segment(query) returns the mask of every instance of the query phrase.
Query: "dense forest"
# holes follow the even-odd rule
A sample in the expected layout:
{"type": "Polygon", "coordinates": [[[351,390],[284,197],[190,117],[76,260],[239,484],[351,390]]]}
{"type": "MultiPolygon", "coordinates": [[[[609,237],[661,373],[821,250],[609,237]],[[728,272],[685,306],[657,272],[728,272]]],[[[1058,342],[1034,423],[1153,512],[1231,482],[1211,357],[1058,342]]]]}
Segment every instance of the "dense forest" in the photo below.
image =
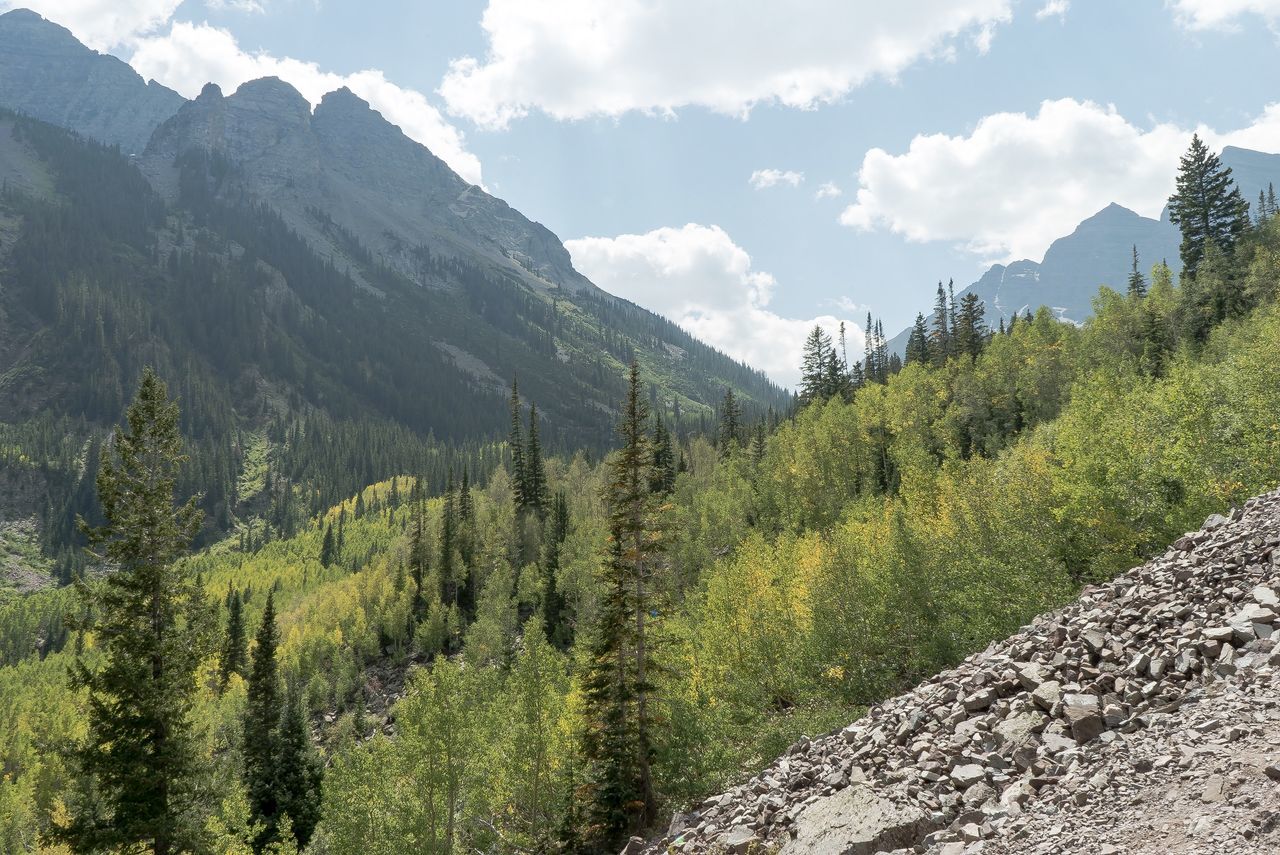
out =
{"type": "Polygon", "coordinates": [[[180,493],[199,492],[206,519],[199,546],[267,519],[254,536],[288,536],[306,520],[367,484],[408,471],[426,477],[433,494],[443,489],[449,472],[465,469],[484,481],[500,460],[505,387],[517,370],[529,392],[544,402],[546,443],[551,450],[603,452],[611,441],[614,409],[626,386],[625,366],[635,359],[645,367],[650,402],[688,430],[710,429],[724,388],[734,389],[751,413],[787,407],[789,397],[759,373],[722,355],[656,315],[597,291],[537,290],[467,258],[416,247],[417,280],[388,268],[322,211],[311,212],[332,243],[326,252],[302,239],[237,181],[237,167],[216,153],[188,150],[175,161],[176,199],[167,203],[122,154],[46,124],[0,111],[4,184],[0,197],[0,409],[0,479],[27,463],[40,478],[20,510],[40,515],[43,551],[63,584],[84,564],[74,519],[96,513],[92,491],[98,447],[121,414],[144,365],[151,365],[182,399],[182,429],[191,463],[180,475],[180,493]]]}
{"type": "MultiPolygon", "coordinates": [[[[1047,309],[988,328],[981,305],[940,290],[933,313],[920,316],[902,361],[873,333],[864,358],[852,364],[820,329],[808,339],[799,405],[779,420],[744,410],[730,389],[705,432],[651,404],[644,361],[633,362],[611,414],[619,432],[608,456],[547,448],[544,391],[520,381],[496,407],[506,437],[465,456],[397,457],[387,436],[386,470],[343,459],[372,484],[343,494],[345,479],[318,489],[252,457],[226,461],[225,479],[272,493],[295,509],[265,537],[250,525],[201,536],[199,425],[219,412],[197,389],[124,365],[116,382],[135,400],[111,442],[96,441],[78,495],[100,498],[83,537],[115,572],[80,574],[76,585],[0,601],[0,843],[6,851],[309,852],[604,852],[773,758],[801,735],[822,733],[1156,551],[1204,518],[1280,481],[1280,390],[1273,361],[1280,350],[1280,224],[1273,199],[1248,209],[1215,157],[1197,139],[1184,159],[1171,209],[1183,228],[1182,272],[1135,263],[1124,292],[1102,288],[1083,327],[1057,321],[1047,309]],[[163,764],[120,746],[143,744],[159,721],[166,724],[163,764]],[[143,604],[163,605],[161,623],[130,618],[143,604]],[[162,679],[138,662],[172,662],[162,679]],[[155,716],[121,717],[131,702],[155,716]]],[[[41,430],[8,428],[1,440],[11,462],[76,457],[52,416],[41,430]]],[[[333,454],[306,424],[277,422],[270,445],[333,454]]]]}

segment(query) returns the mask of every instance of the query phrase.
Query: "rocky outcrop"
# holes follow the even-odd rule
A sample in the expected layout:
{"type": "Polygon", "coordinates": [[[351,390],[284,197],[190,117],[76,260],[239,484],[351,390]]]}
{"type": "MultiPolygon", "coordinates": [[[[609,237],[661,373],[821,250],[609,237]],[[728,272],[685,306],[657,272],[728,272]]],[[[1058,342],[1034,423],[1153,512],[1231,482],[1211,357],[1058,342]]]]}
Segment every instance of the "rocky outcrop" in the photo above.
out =
{"type": "Polygon", "coordinates": [[[553,233],[454,173],[450,167],[346,88],[327,94],[314,110],[293,86],[274,77],[247,82],[228,97],[212,84],[156,131],[141,161],[142,169],[162,192],[177,193],[176,157],[192,148],[221,153],[237,167],[239,184],[280,212],[293,228],[320,247],[330,243],[329,222],[339,225],[379,258],[411,278],[420,278],[414,249],[426,245],[432,253],[484,262],[537,289],[557,285],[573,291],[595,287],[573,269],[568,252],[553,233]],[[325,220],[317,220],[316,211],[324,212],[325,220]]]}
{"type": "Polygon", "coordinates": [[[1101,586],[1087,588],[1078,600],[899,697],[889,700],[840,732],[800,742],[759,776],[675,819],[667,835],[647,846],[650,852],[780,851],[792,855],[877,852],[998,853],[1280,852],[1280,589],[1280,495],[1279,491],[1252,499],[1228,516],[1211,516],[1202,530],[1182,537],[1164,555],[1101,586]]]}
{"type": "Polygon", "coordinates": [[[155,128],[175,114],[185,101],[181,95],[153,81],[147,83],[128,64],[112,56],[100,54],[84,46],[68,30],[28,10],[19,9],[0,15],[0,106],[75,131],[88,138],[119,147],[125,154],[142,153],[155,128]]]}

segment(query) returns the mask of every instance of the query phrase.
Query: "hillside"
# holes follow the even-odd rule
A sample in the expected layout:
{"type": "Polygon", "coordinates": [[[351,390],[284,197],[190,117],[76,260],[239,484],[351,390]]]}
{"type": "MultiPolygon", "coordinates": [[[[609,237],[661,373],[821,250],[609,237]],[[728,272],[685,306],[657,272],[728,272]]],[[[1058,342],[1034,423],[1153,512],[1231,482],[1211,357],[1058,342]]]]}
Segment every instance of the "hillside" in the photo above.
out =
{"type": "Polygon", "coordinates": [[[7,518],[41,517],[46,552],[70,546],[75,513],[92,513],[93,445],[120,416],[143,364],[154,364],[183,395],[194,462],[189,490],[204,492],[211,536],[264,517],[280,532],[371,481],[409,471],[428,473],[434,491],[465,466],[479,477],[492,470],[509,423],[506,401],[513,378],[540,411],[544,441],[555,450],[608,448],[627,362],[637,359],[653,387],[652,400],[680,429],[702,430],[728,388],[756,415],[788,406],[789,397],[760,373],[730,359],[646,310],[606,294],[577,273],[556,236],[461,177],[346,90],[330,93],[313,112],[295,89],[277,80],[253,81],[226,98],[213,86],[191,103],[145,82],[120,61],[83,48],[67,31],[26,11],[0,14],[0,106],[65,125],[82,137],[13,113],[0,113],[0,276],[0,423],[6,462],[24,458],[46,486],[0,507],[7,518]]]}
{"type": "Polygon", "coordinates": [[[1280,658],[1273,635],[1280,627],[1280,491],[1250,499],[1227,517],[1212,515],[1201,530],[1180,538],[1161,557],[1084,592],[1072,606],[1040,617],[1022,630],[904,694],[873,706],[864,718],[831,735],[795,743],[783,757],[746,783],[675,817],[666,836],[644,848],[638,840],[627,851],[731,852],[778,851],[784,855],[867,855],[888,850],[956,855],[967,852],[1118,853],[1270,851],[1280,846],[1280,831],[1272,818],[1280,802],[1276,745],[1280,704],[1273,692],[1280,658]]]}

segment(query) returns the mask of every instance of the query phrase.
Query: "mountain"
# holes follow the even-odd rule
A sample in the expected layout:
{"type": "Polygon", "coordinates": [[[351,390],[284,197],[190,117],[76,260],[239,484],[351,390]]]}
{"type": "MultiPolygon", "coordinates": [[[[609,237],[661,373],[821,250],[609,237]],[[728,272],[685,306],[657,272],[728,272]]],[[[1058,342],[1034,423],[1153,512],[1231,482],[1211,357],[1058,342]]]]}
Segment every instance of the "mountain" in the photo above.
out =
{"type": "Polygon", "coordinates": [[[757,415],[790,399],[764,375],[710,348],[665,319],[599,289],[576,271],[557,236],[461,177],[346,89],[331,93],[313,110],[294,88],[276,78],[251,81],[229,96],[209,85],[196,100],[161,109],[163,94],[117,61],[79,47],[65,30],[26,12],[0,17],[7,44],[0,70],[0,106],[64,123],[60,128],[14,112],[0,112],[0,353],[0,453],[0,464],[39,460],[48,495],[28,489],[24,513],[43,513],[49,530],[70,531],[74,514],[90,509],[93,445],[119,417],[144,364],[154,365],[180,395],[193,457],[189,488],[203,490],[215,531],[267,513],[284,532],[301,516],[382,477],[423,471],[436,486],[464,467],[478,477],[502,459],[491,443],[507,434],[509,385],[517,375],[524,400],[538,405],[544,442],[554,450],[609,447],[629,360],[638,360],[651,387],[651,402],[679,429],[705,426],[728,387],[757,415]],[[98,111],[90,116],[75,101],[76,80],[87,81],[98,111]],[[122,141],[155,124],[136,157],[122,141]],[[85,69],[78,79],[61,70],[68,57],[85,69]]]}
{"type": "MultiPolygon", "coordinates": [[[[1178,228],[1168,220],[1167,208],[1159,220],[1145,217],[1114,203],[1080,223],[1070,235],[1054,240],[1040,262],[1025,259],[994,266],[956,296],[975,292],[984,302],[988,322],[994,325],[998,320],[1046,306],[1065,319],[1081,323],[1092,314],[1092,300],[1101,284],[1124,291],[1131,268],[1133,246],[1137,247],[1141,269],[1147,274],[1152,266],[1164,259],[1177,268],[1181,237],[1178,228]]],[[[1280,183],[1280,155],[1227,146],[1221,152],[1222,162],[1232,170],[1232,176],[1247,201],[1256,202],[1259,191],[1280,183]]],[[[909,327],[888,342],[893,352],[904,353],[909,327]]]]}
{"type": "Polygon", "coordinates": [[[0,105],[27,115],[66,128],[109,145],[118,145],[125,154],[142,152],[156,127],[177,112],[186,99],[154,81],[144,81],[128,64],[112,56],[99,54],[80,43],[69,31],[28,10],[18,9],[0,15],[0,105]]]}

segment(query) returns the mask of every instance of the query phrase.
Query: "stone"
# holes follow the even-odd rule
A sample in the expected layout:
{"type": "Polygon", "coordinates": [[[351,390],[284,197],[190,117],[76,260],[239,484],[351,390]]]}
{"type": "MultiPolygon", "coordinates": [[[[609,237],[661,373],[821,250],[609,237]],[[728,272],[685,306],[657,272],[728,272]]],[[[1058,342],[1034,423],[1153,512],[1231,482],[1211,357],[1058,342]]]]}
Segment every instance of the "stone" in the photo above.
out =
{"type": "Polygon", "coordinates": [[[1096,738],[1106,729],[1101,711],[1099,698],[1093,695],[1083,694],[1067,694],[1063,700],[1063,715],[1070,727],[1073,738],[1079,743],[1086,743],[1096,738]]]}
{"type": "Polygon", "coordinates": [[[950,778],[958,789],[964,790],[980,781],[986,781],[986,772],[984,768],[976,764],[964,764],[953,769],[950,774],[950,778]]]}
{"type": "Polygon", "coordinates": [[[1034,734],[1043,724],[1044,718],[1039,713],[1031,712],[1025,712],[1010,716],[996,725],[993,732],[1002,744],[1013,749],[1018,748],[1033,740],[1034,734]]]}
{"type": "Polygon", "coordinates": [[[814,801],[799,814],[794,824],[794,836],[783,845],[780,855],[828,855],[833,852],[848,855],[871,855],[881,851],[912,847],[926,835],[943,827],[940,819],[917,806],[896,804],[879,796],[867,785],[854,785],[832,795],[814,801]]]}
{"type": "Polygon", "coordinates": [[[723,844],[727,851],[736,855],[747,855],[762,842],[752,829],[745,826],[735,826],[722,839],[723,844]]]}
{"type": "Polygon", "coordinates": [[[964,709],[968,712],[972,713],[982,711],[988,709],[996,699],[996,693],[991,688],[986,688],[975,693],[966,698],[963,702],[964,709]]]}
{"type": "Polygon", "coordinates": [[[1224,801],[1226,794],[1227,785],[1224,777],[1219,774],[1214,774],[1207,779],[1201,795],[1201,801],[1208,803],[1214,803],[1224,801]]]}
{"type": "Polygon", "coordinates": [[[1046,681],[1037,687],[1032,693],[1032,698],[1038,707],[1050,712],[1061,700],[1061,684],[1056,681],[1046,681]]]}

